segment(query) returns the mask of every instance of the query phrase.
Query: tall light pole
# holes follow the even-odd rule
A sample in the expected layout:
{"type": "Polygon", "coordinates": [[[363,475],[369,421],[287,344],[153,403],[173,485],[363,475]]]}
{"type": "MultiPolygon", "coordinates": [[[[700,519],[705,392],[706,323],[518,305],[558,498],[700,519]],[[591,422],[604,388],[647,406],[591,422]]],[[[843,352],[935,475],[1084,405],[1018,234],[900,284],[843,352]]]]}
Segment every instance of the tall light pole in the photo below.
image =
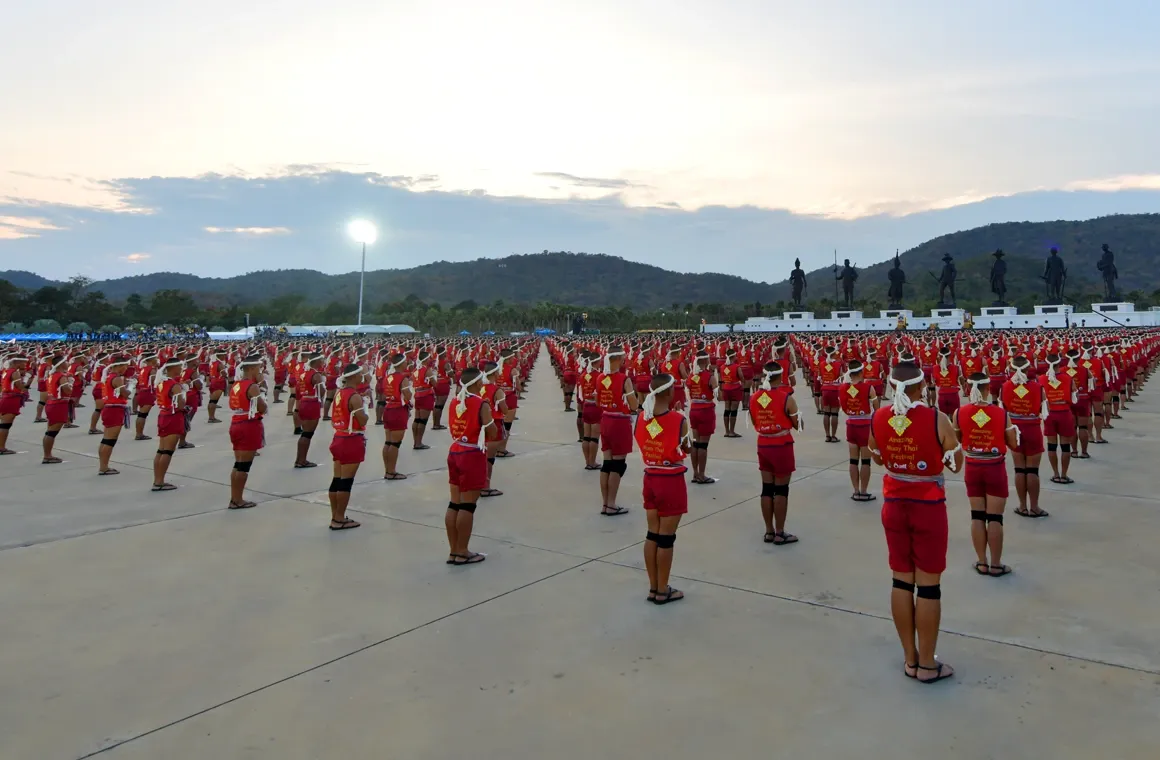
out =
{"type": "Polygon", "coordinates": [[[377,238],[377,231],[373,223],[365,220],[354,220],[348,224],[348,233],[354,241],[362,244],[362,255],[360,273],[358,316],[357,325],[362,327],[364,292],[366,245],[374,243],[377,238]]]}

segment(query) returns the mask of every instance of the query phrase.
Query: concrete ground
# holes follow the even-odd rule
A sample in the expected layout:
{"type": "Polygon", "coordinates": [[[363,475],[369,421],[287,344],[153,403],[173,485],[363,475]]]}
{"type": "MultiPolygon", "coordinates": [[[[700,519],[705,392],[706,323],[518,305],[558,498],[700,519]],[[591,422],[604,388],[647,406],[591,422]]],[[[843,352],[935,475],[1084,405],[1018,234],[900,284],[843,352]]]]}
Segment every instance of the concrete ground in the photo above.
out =
{"type": "Polygon", "coordinates": [[[194,424],[195,450],[177,452],[171,473],[177,492],[150,493],[153,443],[124,441],[115,450],[121,476],[96,476],[97,437],[66,430],[57,441],[65,465],[41,466],[32,405],[16,424],[10,446],[29,453],[0,460],[0,758],[293,759],[593,758],[662,755],[673,760],[764,756],[880,759],[1026,757],[1125,759],[1160,756],[1160,508],[1153,468],[1160,450],[1157,388],[1149,388],[1088,461],[1075,461],[1071,488],[1043,484],[1047,520],[1008,516],[1006,557],[1016,573],[996,580],[974,574],[967,501],[960,479],[951,478],[952,533],[939,655],[958,669],[956,679],[928,687],[907,679],[888,610],[890,579],[877,505],[851,502],[844,445],[824,444],[818,416],[799,439],[788,527],[802,542],[785,548],[763,544],[753,439],[712,441],[710,471],[720,482],[690,489],[690,512],[680,530],[673,573],[688,599],[662,608],[645,603],[639,457],[632,457],[619,502],[633,510],[621,518],[601,518],[597,474],[583,471],[574,429],[544,355],[512,438],[516,458],[498,462],[496,483],[507,495],[482,502],[473,548],[490,556],[478,567],[448,568],[444,530],[446,433],[431,433],[432,450],[401,454],[408,481],[383,482],[377,428],[351,498],[358,531],[327,531],[328,432],[314,439],[315,470],[291,470],[294,440],[280,408],[267,422],[268,445],[250,477],[255,510],[228,513],[228,425],[194,424]]]}

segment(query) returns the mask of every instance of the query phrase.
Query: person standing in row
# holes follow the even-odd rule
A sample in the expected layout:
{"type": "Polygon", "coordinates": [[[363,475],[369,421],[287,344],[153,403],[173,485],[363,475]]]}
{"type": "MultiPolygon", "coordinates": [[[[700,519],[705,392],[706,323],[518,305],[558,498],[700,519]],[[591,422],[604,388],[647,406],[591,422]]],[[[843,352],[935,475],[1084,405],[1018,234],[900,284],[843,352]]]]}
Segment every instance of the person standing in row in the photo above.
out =
{"type": "MultiPolygon", "coordinates": [[[[710,368],[710,359],[707,352],[700,351],[695,358],[694,370],[687,379],[690,402],[688,423],[692,429],[693,441],[690,456],[693,474],[691,480],[694,484],[705,485],[716,483],[715,479],[706,475],[709,443],[716,427],[715,400],[720,392],[716,372],[710,368]]],[[[731,416],[732,423],[735,427],[736,418],[731,416]]]]}
{"type": "Polygon", "coordinates": [[[487,458],[485,447],[489,432],[496,425],[490,407],[481,394],[484,376],[481,370],[470,366],[461,373],[460,388],[454,399],[448,418],[451,440],[447,461],[450,499],[445,516],[445,525],[449,546],[449,556],[445,564],[459,566],[477,564],[485,561],[486,555],[471,551],[469,545],[473,529],[474,517],[481,491],[487,485],[487,458]]]}
{"type": "Polygon", "coordinates": [[[764,542],[780,546],[798,542],[798,536],[785,532],[785,523],[788,512],[789,485],[796,466],[792,431],[803,429],[799,410],[791,389],[783,383],[783,364],[772,361],[763,366],[763,381],[751,397],[749,413],[757,436],[757,459],[762,482],[760,504],[765,527],[764,542]]]}
{"type": "Polygon", "coordinates": [[[333,474],[328,493],[331,516],[329,527],[331,531],[359,528],[361,523],[346,517],[354,480],[360,465],[365,460],[366,448],[365,432],[369,418],[363,398],[357,387],[367,380],[358,364],[347,364],[339,378],[339,384],[330,413],[334,434],[329,448],[333,462],[333,474]]]}
{"type": "Polygon", "coordinates": [[[245,486],[256,454],[264,445],[264,432],[263,417],[267,411],[266,401],[262,394],[259,380],[263,358],[255,353],[244,358],[238,365],[238,375],[229,389],[229,405],[233,415],[229,433],[235,460],[230,476],[231,499],[228,506],[230,510],[253,508],[257,504],[244,498],[245,486]]]}
{"type": "Polygon", "coordinates": [[[604,359],[604,372],[598,376],[596,386],[597,402],[601,411],[600,434],[602,461],[600,484],[602,499],[601,516],[617,516],[626,514],[629,510],[616,504],[620,482],[627,469],[626,458],[633,448],[633,434],[631,415],[637,412],[638,405],[632,382],[622,370],[624,351],[617,347],[609,347],[604,359]]]}
{"type": "Polygon", "coordinates": [[[165,478],[181,437],[186,432],[187,420],[185,409],[185,390],[180,379],[183,364],[180,358],[175,357],[166,361],[161,370],[161,380],[156,386],[155,399],[158,410],[157,430],[158,434],[158,447],[154,460],[154,475],[152,491],[156,492],[176,490],[177,486],[167,482],[165,478]]]}

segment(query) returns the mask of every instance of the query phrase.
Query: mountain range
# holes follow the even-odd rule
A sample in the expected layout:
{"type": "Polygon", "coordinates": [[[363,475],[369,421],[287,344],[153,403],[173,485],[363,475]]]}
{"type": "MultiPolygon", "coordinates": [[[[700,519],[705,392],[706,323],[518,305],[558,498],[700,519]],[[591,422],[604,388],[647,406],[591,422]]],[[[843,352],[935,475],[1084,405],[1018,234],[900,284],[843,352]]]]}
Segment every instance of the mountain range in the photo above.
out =
{"type": "MultiPolygon", "coordinates": [[[[602,254],[547,252],[462,262],[438,262],[408,269],[367,271],[364,288],[368,304],[402,300],[408,296],[448,306],[461,302],[560,303],[593,306],[629,306],[637,310],[667,308],[673,303],[772,304],[790,299],[789,280],[773,283],[754,282],[738,276],[714,273],[683,274],[602,254]]],[[[1024,222],[995,224],[940,236],[899,254],[908,279],[904,302],[921,306],[935,300],[943,253],[954,255],[959,274],[958,304],[972,308],[991,303],[989,273],[995,249],[1006,252],[1008,300],[1020,306],[1036,302],[1043,293],[1042,266],[1050,247],[1058,247],[1069,271],[1065,294],[1075,298],[1103,298],[1097,264],[1101,244],[1107,243],[1115,253],[1121,292],[1147,294],[1160,288],[1160,214],[1113,215],[1084,221],[1024,222]]],[[[332,275],[298,269],[253,272],[229,278],[210,278],[178,273],[159,273],[94,282],[88,287],[116,303],[136,294],[146,297],[161,290],[187,291],[202,306],[245,305],[293,295],[313,304],[350,303],[358,299],[359,273],[332,275]]],[[[860,267],[856,296],[870,307],[884,303],[891,259],[860,267]]],[[[807,300],[813,302],[834,297],[833,270],[828,267],[808,272],[807,300]]],[[[64,284],[23,271],[0,271],[0,277],[25,290],[64,284]]],[[[784,262],[787,277],[793,262],[784,262]]]]}

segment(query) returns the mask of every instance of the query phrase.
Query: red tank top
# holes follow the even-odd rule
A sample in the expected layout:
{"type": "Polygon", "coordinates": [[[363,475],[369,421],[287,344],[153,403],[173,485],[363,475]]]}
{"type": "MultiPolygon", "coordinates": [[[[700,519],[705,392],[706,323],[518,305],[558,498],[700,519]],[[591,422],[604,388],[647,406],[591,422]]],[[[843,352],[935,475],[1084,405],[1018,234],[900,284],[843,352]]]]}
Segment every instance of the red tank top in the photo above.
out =
{"type": "Polygon", "coordinates": [[[872,419],[872,433],[887,471],[883,483],[883,498],[913,501],[945,502],[945,491],[943,483],[943,449],[939,440],[937,411],[922,405],[910,407],[905,416],[896,416],[889,406],[876,411],[872,419]]]}
{"type": "Polygon", "coordinates": [[[18,393],[15,387],[15,382],[18,376],[18,370],[14,368],[9,368],[0,373],[0,393],[18,393]]]}
{"type": "Polygon", "coordinates": [[[1070,410],[1073,385],[1072,378],[1065,373],[1058,373],[1054,383],[1049,380],[1046,374],[1038,378],[1038,382],[1042,385],[1047,398],[1049,410],[1054,411],[1070,410]]]}
{"type": "Polygon", "coordinates": [[[54,371],[48,377],[47,388],[46,390],[49,400],[56,401],[61,399],[62,386],[66,381],[66,375],[58,371],[54,371]]]}
{"type": "Polygon", "coordinates": [[[713,392],[711,384],[711,373],[708,369],[691,374],[688,379],[688,384],[690,399],[695,403],[713,403],[713,392]]]}
{"type": "Polygon", "coordinates": [[[681,429],[685,419],[681,414],[669,411],[652,418],[646,422],[643,414],[637,418],[634,437],[640,449],[646,473],[680,474],[685,472],[687,468],[681,463],[687,457],[681,448],[682,437],[681,429]]]}
{"type": "Polygon", "coordinates": [[[344,437],[364,435],[365,425],[350,409],[350,398],[360,395],[356,389],[343,387],[336,394],[331,412],[331,419],[335,437],[344,437]]]}
{"type": "Polygon", "coordinates": [[[179,380],[171,378],[165,378],[157,387],[157,395],[156,402],[160,414],[171,414],[175,413],[177,408],[174,396],[174,388],[180,384],[179,380]]]}
{"type": "Polygon", "coordinates": [[[323,395],[314,383],[315,382],[318,371],[310,367],[305,367],[298,375],[296,381],[296,391],[299,401],[310,398],[321,400],[323,395]]]}
{"type": "Polygon", "coordinates": [[[736,364],[725,364],[720,369],[720,378],[722,388],[732,390],[739,389],[741,386],[740,365],[736,364]]]}
{"type": "Polygon", "coordinates": [[[680,374],[680,361],[665,360],[661,365],[662,372],[671,375],[674,379],[674,389],[680,389],[684,387],[684,381],[680,374]]]}
{"type": "Polygon", "coordinates": [[[406,373],[395,372],[395,373],[385,375],[381,384],[382,394],[388,408],[398,408],[404,405],[402,390],[402,383],[407,377],[406,373]]]}
{"type": "Polygon", "coordinates": [[[1002,460],[1007,450],[1006,442],[1007,414],[1004,409],[992,404],[973,404],[969,403],[958,408],[956,423],[962,433],[962,444],[964,453],[968,459],[977,459],[981,458],[1002,460]]]}
{"type": "Polygon", "coordinates": [[[123,406],[127,405],[127,401],[121,394],[122,388],[114,387],[113,382],[119,375],[113,373],[107,369],[101,382],[102,398],[106,406],[123,406]]]}
{"type": "MultiPolygon", "coordinates": [[[[249,416],[251,408],[251,400],[248,396],[248,392],[251,387],[255,385],[255,381],[249,380],[240,380],[234,382],[229,389],[229,408],[233,411],[235,416],[249,416]]],[[[261,419],[261,415],[255,411],[251,419],[261,419]]]]}
{"type": "Polygon", "coordinates": [[[483,426],[480,420],[480,412],[484,399],[470,393],[463,401],[456,400],[450,405],[449,430],[452,442],[451,451],[479,450],[483,442],[482,438],[483,426]]]}
{"type": "Polygon", "coordinates": [[[818,373],[821,381],[824,386],[836,386],[842,371],[841,366],[836,362],[828,360],[822,360],[818,373]]]}
{"type": "Polygon", "coordinates": [[[607,414],[627,416],[632,412],[625,398],[624,388],[626,380],[626,376],[622,371],[610,374],[600,374],[596,382],[597,404],[607,414]]]}
{"type": "Polygon", "coordinates": [[[960,371],[957,365],[950,364],[946,369],[936,368],[933,372],[933,379],[935,384],[938,388],[940,393],[944,393],[958,392],[959,388],[959,383],[960,371]]]}
{"type": "Polygon", "coordinates": [[[412,383],[414,390],[416,396],[424,396],[433,394],[434,390],[431,381],[429,368],[425,366],[420,366],[412,371],[412,383]]]}
{"type": "Polygon", "coordinates": [[[590,370],[579,376],[580,395],[582,400],[587,403],[597,403],[596,392],[596,385],[599,375],[590,370]]]}
{"type": "Polygon", "coordinates": [[[870,384],[863,380],[856,383],[845,383],[840,386],[838,394],[840,406],[848,418],[848,422],[856,424],[869,424],[871,414],[870,393],[870,384]]]}
{"type": "Polygon", "coordinates": [[[768,390],[760,389],[752,395],[749,409],[751,420],[758,435],[758,446],[779,446],[793,443],[792,431],[794,424],[788,412],[789,390],[786,386],[778,386],[768,390]]]}
{"type": "Polygon", "coordinates": [[[1003,406],[1009,413],[1013,420],[1029,421],[1034,420],[1038,421],[1041,409],[1043,387],[1037,383],[1017,384],[1009,380],[1003,384],[1000,393],[1000,398],[1003,406]]]}

